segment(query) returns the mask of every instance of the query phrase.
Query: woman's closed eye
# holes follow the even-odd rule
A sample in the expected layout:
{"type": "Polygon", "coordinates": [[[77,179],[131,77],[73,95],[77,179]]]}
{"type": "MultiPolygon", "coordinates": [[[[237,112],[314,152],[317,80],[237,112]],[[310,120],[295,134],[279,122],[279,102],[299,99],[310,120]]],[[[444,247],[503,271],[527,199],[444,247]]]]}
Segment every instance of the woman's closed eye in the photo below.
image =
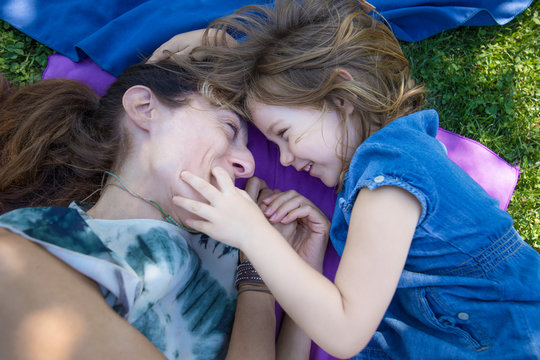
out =
{"type": "Polygon", "coordinates": [[[228,128],[228,131],[232,134],[232,138],[236,138],[236,137],[240,131],[238,124],[237,124],[231,120],[225,121],[225,122],[228,128]]]}
{"type": "Polygon", "coordinates": [[[277,132],[277,136],[281,138],[284,138],[285,134],[286,133],[288,129],[282,129],[277,132]]]}

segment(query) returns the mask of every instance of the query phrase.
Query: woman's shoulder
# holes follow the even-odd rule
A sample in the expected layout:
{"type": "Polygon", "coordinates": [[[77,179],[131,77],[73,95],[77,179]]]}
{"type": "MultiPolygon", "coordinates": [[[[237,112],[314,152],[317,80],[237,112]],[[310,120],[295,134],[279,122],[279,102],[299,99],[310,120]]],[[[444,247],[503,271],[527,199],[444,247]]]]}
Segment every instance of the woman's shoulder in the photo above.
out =
{"type": "Polygon", "coordinates": [[[105,250],[102,243],[83,218],[77,207],[36,207],[22,208],[11,211],[0,216],[0,226],[20,235],[30,240],[46,243],[64,248],[76,252],[90,255],[95,253],[99,253],[105,250]]]}

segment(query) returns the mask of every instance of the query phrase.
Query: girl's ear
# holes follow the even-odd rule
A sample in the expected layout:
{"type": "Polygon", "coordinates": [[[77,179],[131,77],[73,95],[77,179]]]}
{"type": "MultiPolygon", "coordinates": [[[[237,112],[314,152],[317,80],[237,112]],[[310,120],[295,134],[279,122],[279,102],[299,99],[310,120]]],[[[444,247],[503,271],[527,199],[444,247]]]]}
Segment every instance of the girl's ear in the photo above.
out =
{"type": "Polygon", "coordinates": [[[140,128],[147,131],[149,130],[150,126],[156,115],[155,109],[157,100],[152,92],[148,87],[140,85],[135,85],[127,90],[124,94],[122,101],[125,112],[135,125],[140,128]]]}
{"type": "Polygon", "coordinates": [[[339,69],[336,70],[339,80],[343,81],[343,80],[347,81],[351,81],[355,79],[352,76],[347,70],[339,68],[339,69]]]}
{"type": "Polygon", "coordinates": [[[349,101],[348,100],[341,97],[335,96],[331,96],[332,101],[336,108],[341,110],[342,111],[346,114],[350,116],[352,115],[355,109],[353,104],[349,101]]]}
{"type": "MultiPolygon", "coordinates": [[[[332,101],[337,108],[343,111],[350,116],[354,111],[354,107],[352,103],[346,99],[341,97],[335,96],[331,96],[332,101]]],[[[336,69],[336,75],[335,82],[340,83],[346,81],[350,81],[354,80],[351,74],[347,70],[341,69],[336,69]]]]}

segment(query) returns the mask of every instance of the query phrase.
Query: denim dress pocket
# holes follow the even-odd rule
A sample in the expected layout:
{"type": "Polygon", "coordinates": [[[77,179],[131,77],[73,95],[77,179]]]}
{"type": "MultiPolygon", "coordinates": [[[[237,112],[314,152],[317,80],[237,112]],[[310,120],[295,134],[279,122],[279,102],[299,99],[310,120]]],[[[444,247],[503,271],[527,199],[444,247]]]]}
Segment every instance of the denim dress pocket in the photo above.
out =
{"type": "Polygon", "coordinates": [[[474,315],[462,309],[459,309],[459,304],[450,304],[439,294],[435,288],[429,287],[418,288],[417,298],[422,309],[423,316],[427,326],[434,330],[433,335],[445,342],[454,343],[458,341],[466,344],[476,351],[482,351],[491,347],[487,333],[474,319],[474,315]]]}

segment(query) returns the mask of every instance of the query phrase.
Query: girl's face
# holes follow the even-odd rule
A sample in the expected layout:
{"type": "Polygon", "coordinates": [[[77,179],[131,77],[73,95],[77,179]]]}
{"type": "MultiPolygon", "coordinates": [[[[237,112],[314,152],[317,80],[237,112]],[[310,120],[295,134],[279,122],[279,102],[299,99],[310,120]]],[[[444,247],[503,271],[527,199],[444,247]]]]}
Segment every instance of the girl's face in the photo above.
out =
{"type": "MultiPolygon", "coordinates": [[[[310,175],[321,179],[325,185],[332,187],[338,184],[343,165],[342,146],[342,140],[344,135],[343,122],[336,111],[330,110],[326,112],[306,107],[293,107],[269,105],[256,101],[250,101],[250,109],[255,126],[271,141],[279,147],[281,165],[286,166],[292,165],[299,171],[307,171],[310,175]]],[[[347,161],[353,152],[349,150],[345,157],[347,161]]],[[[349,136],[355,133],[350,129],[348,132],[349,136]]],[[[354,144],[349,137],[349,144],[354,144]]]]}

